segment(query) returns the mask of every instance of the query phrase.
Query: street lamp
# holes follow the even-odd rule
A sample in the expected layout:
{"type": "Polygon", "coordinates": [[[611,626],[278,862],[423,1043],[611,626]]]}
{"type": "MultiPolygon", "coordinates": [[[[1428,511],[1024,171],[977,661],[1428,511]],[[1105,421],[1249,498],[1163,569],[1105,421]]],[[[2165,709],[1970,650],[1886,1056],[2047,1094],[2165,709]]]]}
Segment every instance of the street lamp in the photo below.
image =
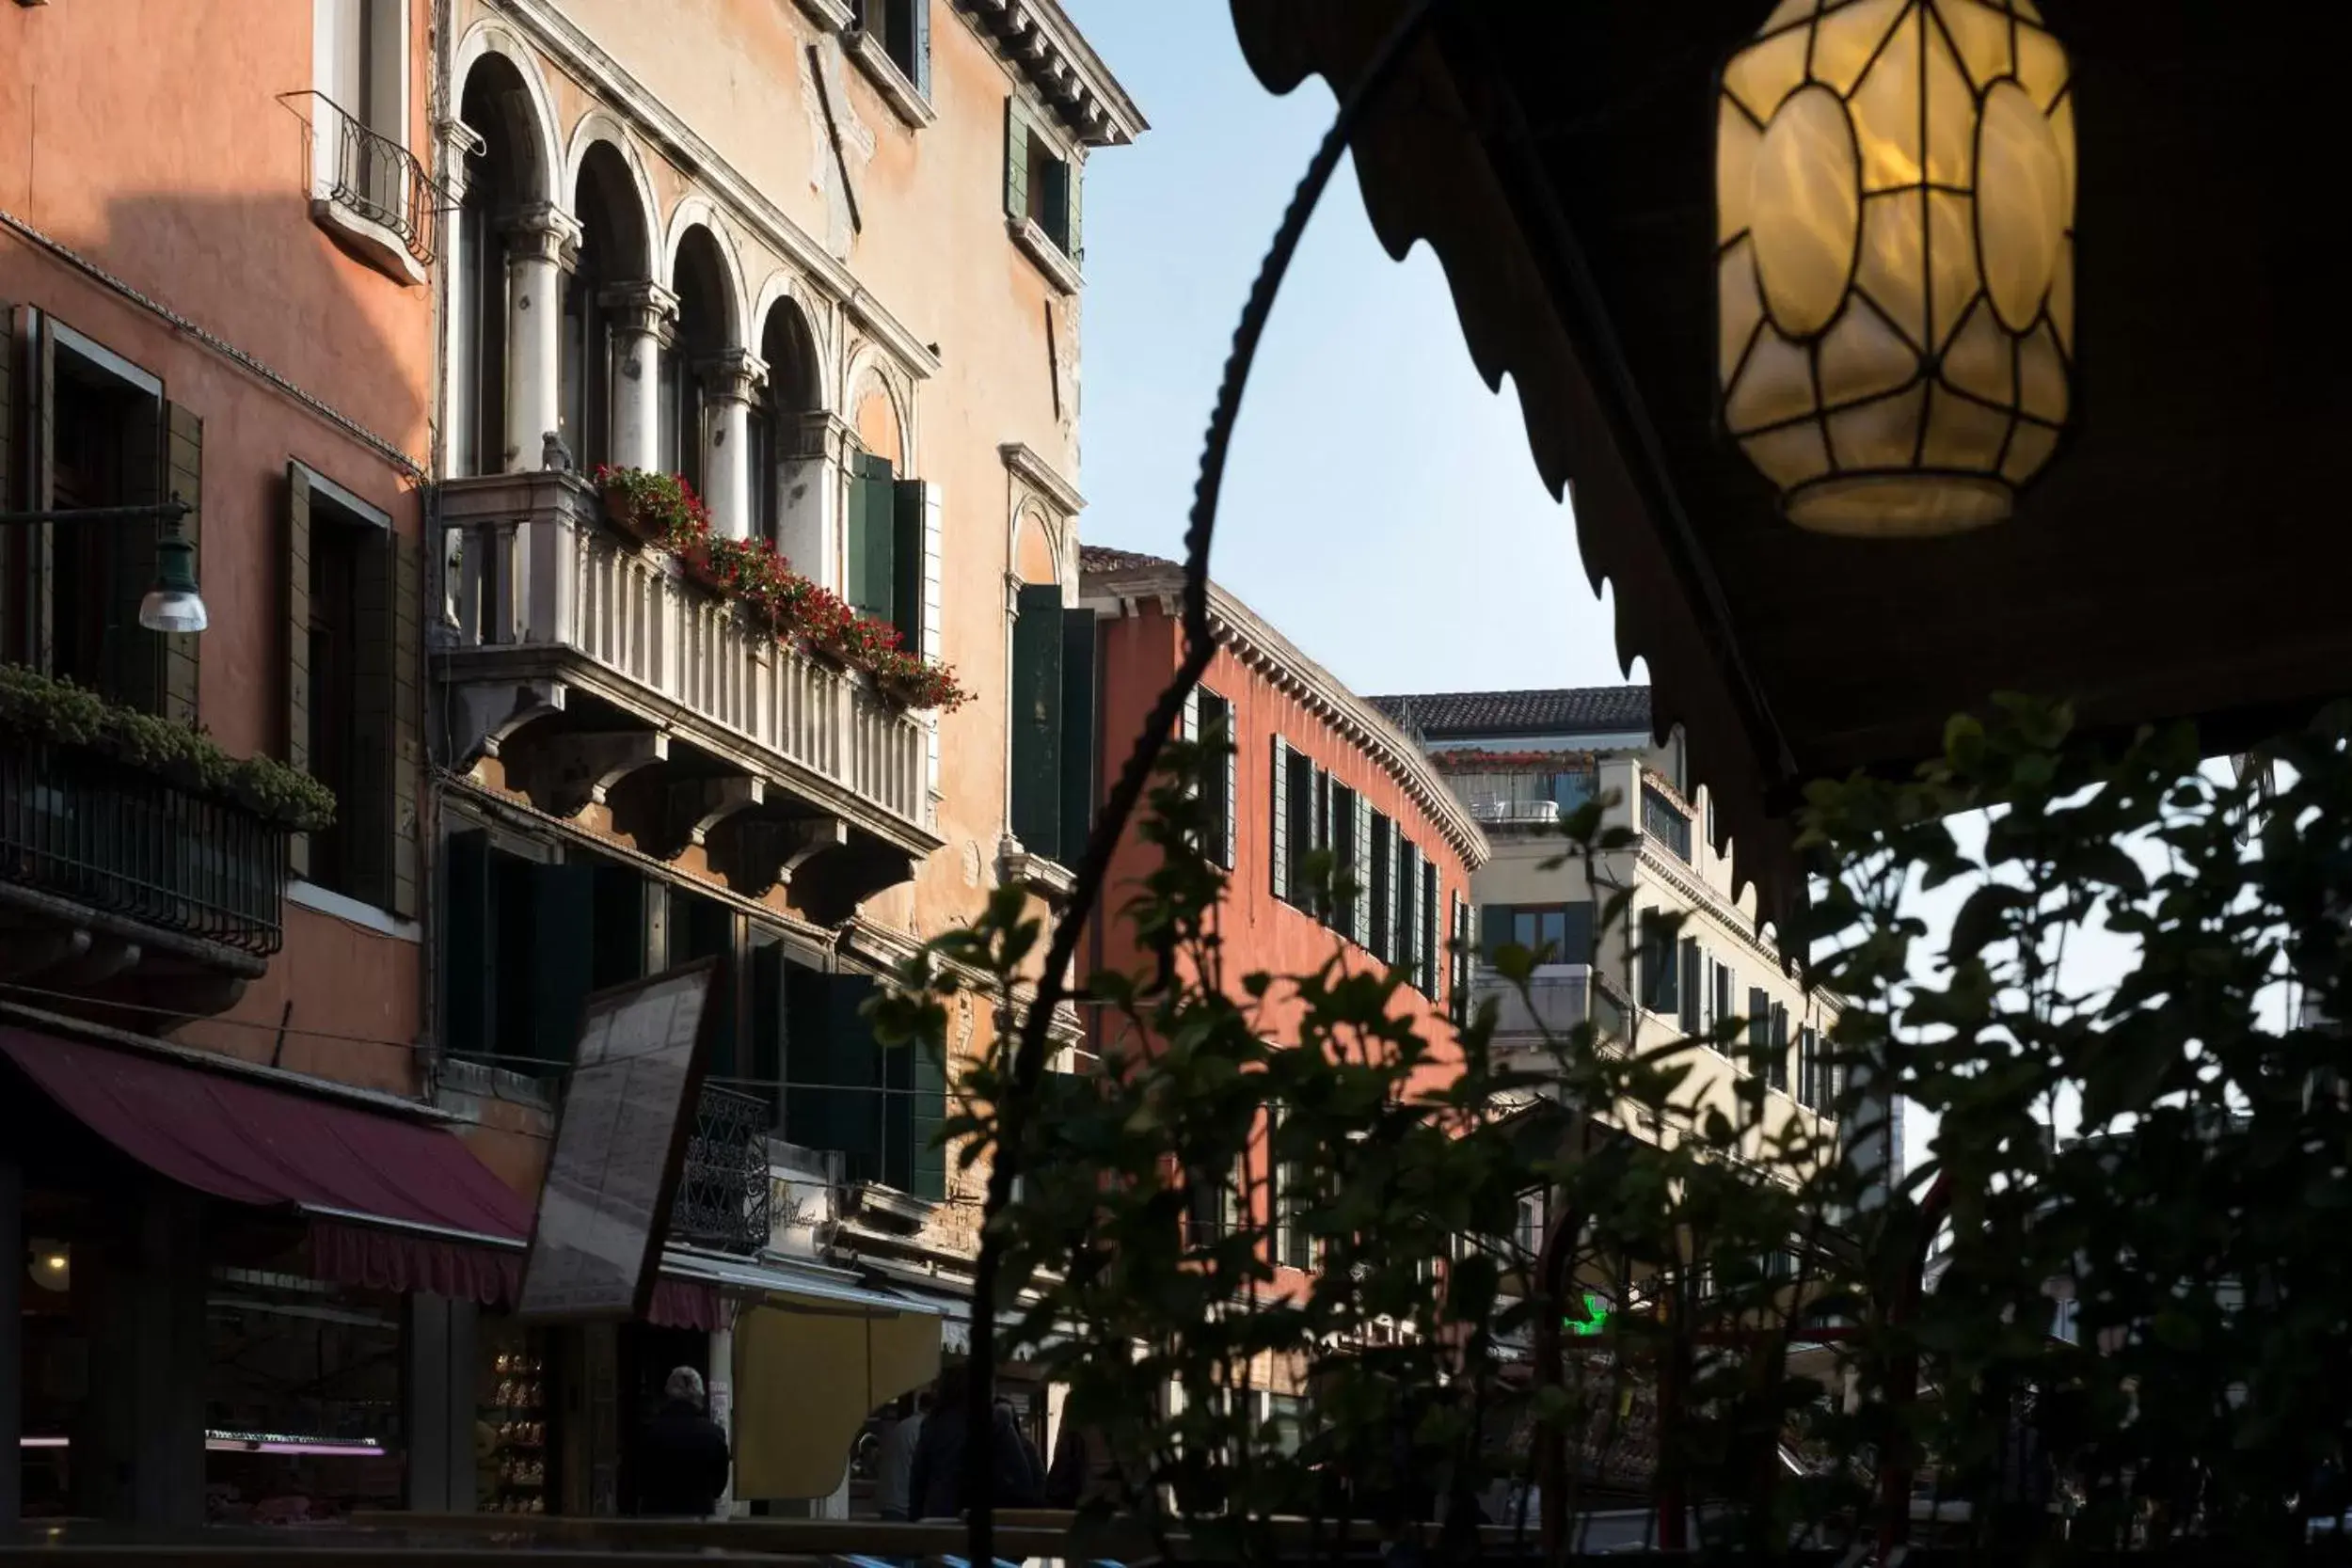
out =
{"type": "Polygon", "coordinates": [[[144,628],[155,632],[192,634],[207,629],[208,614],[199,591],[196,568],[196,546],[181,533],[180,523],[194,507],[176,495],[168,502],[0,513],[0,527],[51,523],[80,524],[162,521],[166,531],[155,544],[157,575],[154,584],[139,603],[138,623],[144,628]]]}
{"type": "Polygon", "coordinates": [[[1921,537],[1953,533],[2009,517],[2016,493],[2050,459],[2069,413],[2074,356],[2074,108],[2069,60],[2031,0],[1782,0],[1756,37],[1725,64],[1719,83],[1716,181],[1720,415],[1726,431],[1778,489],[1788,519],[1806,530],[1852,536],[1921,537]]]}

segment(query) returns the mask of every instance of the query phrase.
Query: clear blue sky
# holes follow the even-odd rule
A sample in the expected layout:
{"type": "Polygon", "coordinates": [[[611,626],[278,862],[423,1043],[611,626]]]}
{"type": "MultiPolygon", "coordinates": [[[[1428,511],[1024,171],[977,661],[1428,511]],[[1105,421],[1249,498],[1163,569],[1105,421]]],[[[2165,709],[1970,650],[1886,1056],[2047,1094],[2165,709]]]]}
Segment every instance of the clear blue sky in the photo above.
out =
{"type": "MultiPolygon", "coordinates": [[[[1611,611],[1593,596],[1575,549],[1571,512],[1544,490],[1527,449],[1516,391],[1489,392],[1468,357],[1441,271],[1425,246],[1396,263],[1375,239],[1347,163],[1323,199],[1280,295],[1241,413],[1212,561],[1213,576],[1355,689],[1367,693],[1618,682],[1611,611]]],[[[1278,100],[1247,71],[1221,0],[1064,0],[1067,9],[1152,122],[1135,146],[1098,151],[1087,166],[1081,439],[1085,540],[1179,558],[1203,432],[1235,321],[1289,198],[1334,109],[1320,78],[1278,100]]]]}

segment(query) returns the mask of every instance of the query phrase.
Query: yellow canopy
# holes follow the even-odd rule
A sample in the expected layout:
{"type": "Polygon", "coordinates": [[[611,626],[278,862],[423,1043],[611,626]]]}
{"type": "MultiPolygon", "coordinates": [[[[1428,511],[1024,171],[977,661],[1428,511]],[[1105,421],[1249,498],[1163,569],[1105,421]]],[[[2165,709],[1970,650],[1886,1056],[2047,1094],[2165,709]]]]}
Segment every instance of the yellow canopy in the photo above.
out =
{"type": "Polygon", "coordinates": [[[941,1317],[932,1313],[828,1298],[771,1294],[768,1305],[749,1306],[738,1314],[734,1337],[735,1494],[746,1497],[788,1498],[828,1497],[839,1486],[862,1423],[879,1405],[935,1380],[941,1366],[941,1317]]]}

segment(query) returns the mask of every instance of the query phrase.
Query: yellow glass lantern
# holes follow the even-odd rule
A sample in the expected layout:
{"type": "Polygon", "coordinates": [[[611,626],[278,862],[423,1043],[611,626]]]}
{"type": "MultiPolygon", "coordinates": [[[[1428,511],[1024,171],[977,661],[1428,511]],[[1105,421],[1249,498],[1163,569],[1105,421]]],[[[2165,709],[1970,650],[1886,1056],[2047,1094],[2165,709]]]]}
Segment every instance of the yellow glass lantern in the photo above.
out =
{"type": "Polygon", "coordinates": [[[2068,415],[2074,342],[2073,263],[2076,166],[2069,60],[2030,0],[1781,0],[1756,39],[1724,66],[1719,90],[1717,160],[1719,370],[1723,422],[1749,457],[1779,487],[1790,521],[1817,531],[1880,538],[1953,533],[2008,517],[2017,489],[2047,463],[2068,415]]]}

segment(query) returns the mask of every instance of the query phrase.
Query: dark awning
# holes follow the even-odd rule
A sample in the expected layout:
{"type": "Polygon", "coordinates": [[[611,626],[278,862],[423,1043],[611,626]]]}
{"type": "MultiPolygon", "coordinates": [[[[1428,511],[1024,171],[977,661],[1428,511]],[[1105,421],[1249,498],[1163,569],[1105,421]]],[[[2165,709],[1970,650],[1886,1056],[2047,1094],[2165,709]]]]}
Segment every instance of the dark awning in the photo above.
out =
{"type": "MultiPolygon", "coordinates": [[[[1692,762],[1769,914],[1783,914],[1804,896],[1790,819],[1805,781],[1863,769],[1899,773],[1941,752],[1945,720],[2004,690],[2073,699],[2084,725],[2121,734],[2142,722],[2192,718],[2216,752],[2273,733],[2352,681],[2352,619],[2340,605],[2352,535],[2336,524],[2351,391],[2328,201],[2312,199],[2310,162],[2280,150],[2332,146],[2352,12],[2315,6],[2283,35],[2266,11],[2174,1],[2125,6],[2044,0],[2041,8],[2074,59],[2078,139],[2076,429],[2010,522],[1953,538],[1899,543],[1810,534],[1782,520],[1773,488],[1722,434],[1716,412],[1716,71],[1777,9],[1767,0],[1708,5],[1581,3],[1443,6],[1351,137],[1352,163],[1375,233],[1397,259],[1425,240],[1443,266],[1471,357],[1490,385],[1514,383],[1538,471],[1556,494],[1573,485],[1579,544],[1591,584],[1612,583],[1619,655],[1648,661],[1657,729],[1685,725],[1692,762]]],[[[1257,78],[1279,93],[1316,73],[1345,93],[1412,0],[1230,0],[1238,40],[1257,78]]]]}
{"type": "MultiPolygon", "coordinates": [[[[127,1050],[0,1025],[0,1048],[50,1099],[123,1153],[173,1181],[227,1201],[288,1211],[310,1220],[311,1263],[323,1277],[372,1288],[422,1291],[494,1304],[516,1299],[524,1243],[533,1224],[532,1204],[497,1177],[453,1133],[440,1126],[127,1050]]],[[[655,1297],[654,1321],[706,1329],[718,1322],[717,1293],[707,1285],[664,1279],[655,1297]]]]}

